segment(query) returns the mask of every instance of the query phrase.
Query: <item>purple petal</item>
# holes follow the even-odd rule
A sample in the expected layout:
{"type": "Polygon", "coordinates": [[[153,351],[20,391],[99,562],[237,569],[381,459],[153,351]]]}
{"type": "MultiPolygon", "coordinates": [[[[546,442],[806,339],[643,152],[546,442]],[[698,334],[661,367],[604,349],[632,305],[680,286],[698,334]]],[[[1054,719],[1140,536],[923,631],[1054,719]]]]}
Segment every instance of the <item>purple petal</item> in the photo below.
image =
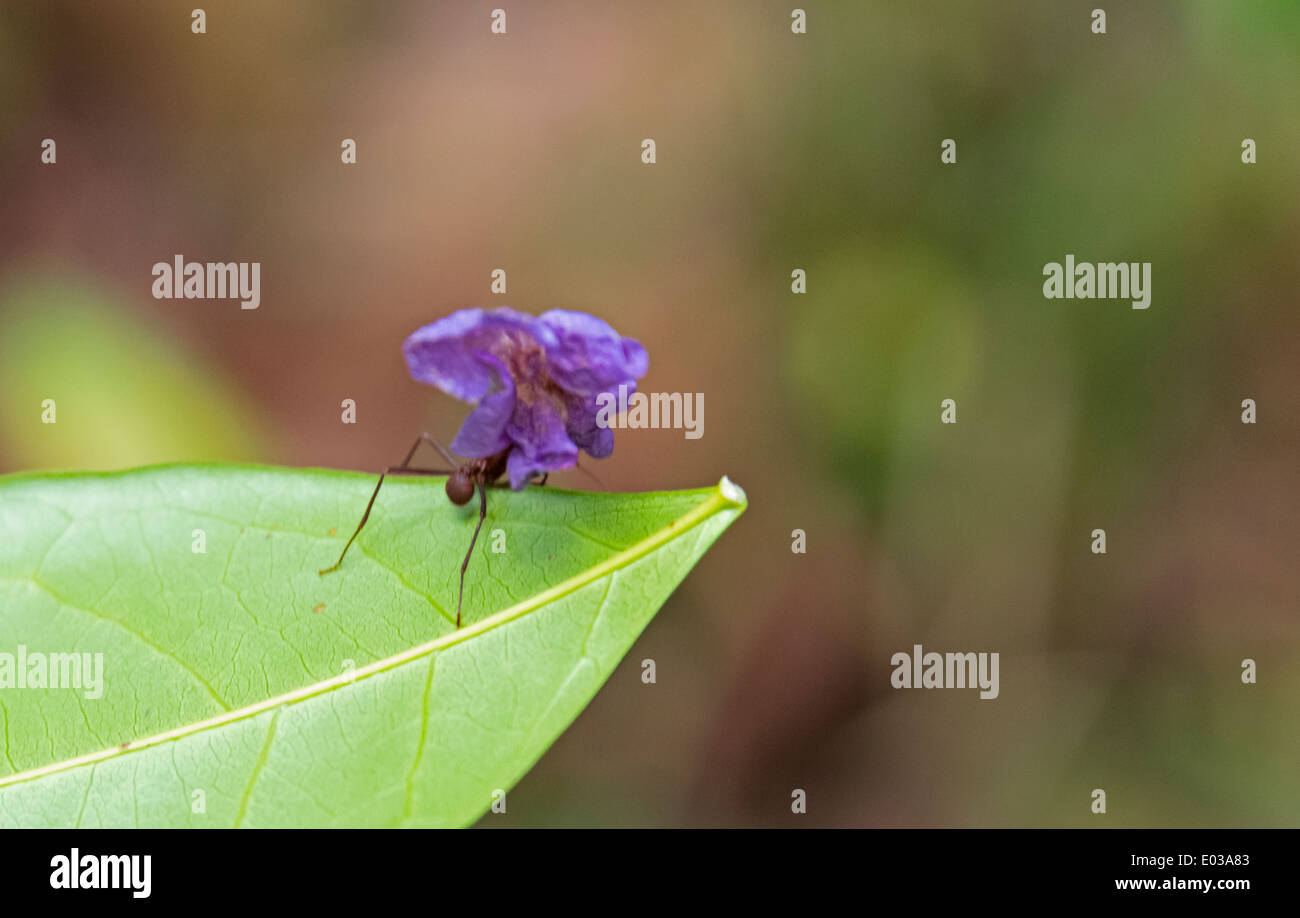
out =
{"type": "Polygon", "coordinates": [[[622,341],[625,363],[633,379],[638,379],[646,374],[648,370],[648,351],[635,339],[624,337],[622,341]]]}
{"type": "MultiPolygon", "coordinates": [[[[598,395],[583,396],[570,394],[566,396],[566,431],[575,444],[594,458],[604,458],[612,454],[614,437],[613,430],[607,427],[602,427],[597,423],[598,403],[598,395]]],[[[628,385],[628,395],[635,391],[635,382],[628,385]]],[[[617,398],[617,393],[611,393],[617,398]]]]}
{"type": "Polygon", "coordinates": [[[491,355],[480,352],[481,359],[495,366],[502,389],[484,395],[476,407],[466,419],[450,446],[453,453],[470,458],[479,458],[494,455],[507,447],[512,442],[506,432],[506,428],[515,410],[516,396],[515,386],[502,363],[491,355]]]}
{"type": "Polygon", "coordinates": [[[578,448],[568,436],[562,416],[549,397],[541,397],[529,402],[517,397],[514,413],[506,428],[507,434],[515,445],[510,454],[507,465],[512,487],[516,490],[522,489],[533,474],[573,467],[577,462],[578,448]]]}
{"type": "Polygon", "coordinates": [[[599,459],[613,450],[613,431],[596,424],[597,395],[617,392],[619,385],[635,392],[637,379],[648,370],[648,355],[638,341],[620,336],[608,323],[582,312],[555,309],[537,318],[503,307],[492,310],[464,309],[415,331],[402,348],[412,377],[476,405],[452,443],[452,449],[465,457],[482,458],[510,449],[507,465],[513,488],[521,488],[536,474],[574,466],[580,449],[599,459]]]}
{"type": "Polygon", "coordinates": [[[497,369],[497,364],[482,357],[487,353],[510,366],[510,356],[524,349],[528,345],[545,349],[555,345],[554,332],[536,318],[501,306],[489,312],[481,309],[463,309],[423,327],[411,334],[402,346],[411,376],[418,381],[433,385],[455,397],[468,402],[477,402],[490,392],[497,369]]]}
{"type": "Polygon", "coordinates": [[[581,394],[593,394],[641,377],[648,370],[648,355],[639,342],[621,336],[606,322],[588,314],[571,310],[553,309],[543,314],[539,321],[554,334],[555,344],[547,347],[548,372],[552,380],[568,391],[581,394]]]}

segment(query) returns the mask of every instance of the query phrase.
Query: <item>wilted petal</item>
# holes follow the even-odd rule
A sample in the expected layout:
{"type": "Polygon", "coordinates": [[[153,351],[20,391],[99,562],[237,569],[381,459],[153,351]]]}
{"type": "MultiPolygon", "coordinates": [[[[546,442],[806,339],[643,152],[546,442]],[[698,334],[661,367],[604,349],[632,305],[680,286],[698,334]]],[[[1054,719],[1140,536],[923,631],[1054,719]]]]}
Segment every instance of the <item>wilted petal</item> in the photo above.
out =
{"type": "Polygon", "coordinates": [[[633,379],[638,379],[648,373],[648,353],[638,340],[627,337],[622,338],[625,364],[633,379]]]}
{"type": "Polygon", "coordinates": [[[570,310],[554,309],[543,314],[539,320],[554,334],[555,344],[547,348],[548,370],[551,379],[568,391],[580,394],[593,394],[635,379],[645,374],[648,368],[648,355],[638,341],[620,336],[607,322],[587,314],[570,310]]]}
{"type": "MultiPolygon", "coordinates": [[[[599,407],[598,399],[603,393],[587,396],[571,394],[566,397],[566,431],[576,445],[594,458],[605,458],[613,452],[614,433],[612,429],[600,426],[597,422],[599,407]]],[[[637,389],[635,383],[630,383],[625,390],[629,395],[637,389]]],[[[612,392],[613,404],[617,407],[617,392],[612,392]]]]}
{"type": "Polygon", "coordinates": [[[509,446],[512,441],[505,431],[515,411],[516,397],[515,386],[504,365],[493,356],[480,351],[480,357],[487,363],[496,367],[497,375],[501,388],[482,397],[477,406],[466,419],[451,445],[451,451],[463,457],[478,458],[494,455],[509,446]]]}
{"type": "Polygon", "coordinates": [[[533,474],[570,468],[577,464],[578,448],[567,434],[563,418],[550,398],[539,398],[529,403],[517,397],[513,416],[506,429],[508,435],[515,445],[508,458],[508,470],[512,488],[518,490],[524,487],[533,474]]]}
{"type": "Polygon", "coordinates": [[[504,307],[489,311],[478,309],[460,310],[421,328],[410,335],[402,346],[411,376],[418,381],[433,385],[454,397],[470,402],[477,402],[490,392],[498,365],[482,356],[488,354],[509,365],[511,355],[529,346],[546,348],[555,341],[553,332],[536,318],[504,307]]]}
{"type": "Polygon", "coordinates": [[[613,450],[613,431],[596,424],[597,397],[603,393],[617,394],[620,385],[634,393],[637,379],[648,370],[648,355],[638,341],[622,337],[603,320],[579,312],[557,309],[537,318],[503,307],[491,310],[464,309],[415,331],[402,346],[412,377],[476,405],[454,440],[451,448],[462,456],[481,459],[509,449],[507,466],[513,488],[521,488],[536,474],[574,466],[580,448],[600,459],[613,450]]]}

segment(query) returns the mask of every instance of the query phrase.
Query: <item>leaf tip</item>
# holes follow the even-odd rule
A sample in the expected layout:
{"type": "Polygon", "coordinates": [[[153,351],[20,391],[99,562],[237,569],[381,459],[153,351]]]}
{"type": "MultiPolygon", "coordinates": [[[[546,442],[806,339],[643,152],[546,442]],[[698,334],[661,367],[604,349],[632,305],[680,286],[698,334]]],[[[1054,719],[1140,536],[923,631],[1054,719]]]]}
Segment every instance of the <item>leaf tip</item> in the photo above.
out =
{"type": "Polygon", "coordinates": [[[743,489],[735,483],[728,477],[724,475],[718,485],[718,491],[721,497],[730,504],[742,509],[747,506],[747,497],[743,489]]]}

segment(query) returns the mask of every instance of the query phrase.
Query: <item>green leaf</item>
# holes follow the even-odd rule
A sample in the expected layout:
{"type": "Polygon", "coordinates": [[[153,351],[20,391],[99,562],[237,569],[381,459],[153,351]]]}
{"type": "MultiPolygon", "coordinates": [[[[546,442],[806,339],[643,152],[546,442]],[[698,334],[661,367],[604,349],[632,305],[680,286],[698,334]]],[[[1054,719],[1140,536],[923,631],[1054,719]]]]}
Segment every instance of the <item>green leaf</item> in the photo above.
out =
{"type": "Polygon", "coordinates": [[[376,478],[347,472],[211,465],[159,467],[120,473],[0,477],[0,655],[0,687],[0,740],[0,826],[459,826],[471,823],[524,774],[590,700],[676,585],[745,506],[744,492],[725,479],[714,489],[639,494],[578,493],[546,488],[490,490],[487,519],[465,579],[465,628],[453,627],[459,569],[478,511],[449,504],[439,479],[389,479],[366,528],[337,572],[323,576],[359,517],[376,478]],[[17,687],[20,645],[30,668],[33,654],[90,654],[78,688],[17,687]],[[102,696],[92,698],[95,654],[103,654],[102,696]]]}

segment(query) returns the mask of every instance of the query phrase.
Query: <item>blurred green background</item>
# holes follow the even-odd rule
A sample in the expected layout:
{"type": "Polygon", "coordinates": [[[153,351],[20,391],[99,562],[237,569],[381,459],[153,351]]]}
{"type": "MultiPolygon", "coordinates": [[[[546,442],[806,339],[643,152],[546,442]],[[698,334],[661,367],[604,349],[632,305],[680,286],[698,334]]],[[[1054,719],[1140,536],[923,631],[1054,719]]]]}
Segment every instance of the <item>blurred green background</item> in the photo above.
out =
{"type": "Polygon", "coordinates": [[[705,437],[669,430],[620,431],[615,455],[593,468],[613,491],[703,486],[728,473],[748,490],[752,508],[673,597],[601,694],[486,825],[1192,826],[1300,824],[1300,544],[1296,420],[1300,406],[1300,4],[1291,1],[806,3],[809,35],[790,33],[790,2],[541,3],[206,2],[207,35],[191,35],[189,9],[170,3],[5,3],[0,22],[0,471],[223,459],[378,469],[397,460],[421,428],[449,441],[467,408],[408,379],[398,346],[412,329],[464,305],[594,311],[651,352],[644,390],[705,393],[705,437]],[[890,655],[913,646],[1001,653],[1001,697],[890,689],[890,655]],[[179,253],[194,261],[261,261],[263,304],[152,299],[150,267],[179,253]],[[1152,262],[1153,304],[1042,298],[1042,265],[1065,257],[1152,262]],[[958,401],[958,425],[939,425],[941,399],[958,401]],[[493,7],[508,9],[508,35],[489,33],[493,7]],[[1089,813],[1092,788],[1107,789],[1108,815],[1089,813]],[[791,789],[808,791],[808,815],[790,814],[791,789]],[[507,269],[508,295],[489,293],[491,270],[507,269]],[[1258,661],[1259,685],[1240,684],[1243,658],[1258,661]],[[940,165],[941,139],[957,140],[958,164],[940,165]],[[1241,399],[1258,401],[1259,424],[1240,423],[1241,399]],[[340,164],[340,141],[357,139],[358,164],[340,164]],[[657,660],[658,684],[640,684],[641,659],[657,660]],[[1107,8],[1108,34],[1089,31],[1093,7],[1107,8]],[[342,399],[357,400],[358,424],[339,423],[342,399]],[[39,163],[43,138],[57,140],[57,165],[39,163]],[[1096,527],[1108,530],[1108,554],[1088,550],[1096,527]],[[39,422],[44,398],[57,400],[58,424],[39,422]],[[792,269],[807,270],[807,294],[790,292],[792,269]],[[656,139],[658,163],[641,164],[644,137],[656,139]],[[794,528],[807,531],[807,555],[790,552],[794,528]],[[1256,166],[1239,158],[1246,137],[1258,142],[1256,166]]]}

